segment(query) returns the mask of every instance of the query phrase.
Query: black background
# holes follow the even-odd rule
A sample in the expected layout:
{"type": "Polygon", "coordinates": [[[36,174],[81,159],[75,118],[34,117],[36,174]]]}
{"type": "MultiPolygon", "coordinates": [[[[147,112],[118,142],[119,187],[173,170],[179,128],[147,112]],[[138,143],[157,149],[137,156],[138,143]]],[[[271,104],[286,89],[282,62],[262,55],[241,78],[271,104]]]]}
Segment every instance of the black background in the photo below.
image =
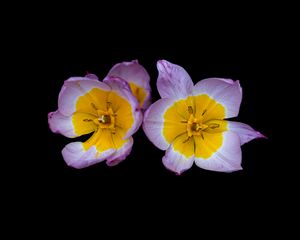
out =
{"type": "MultiPolygon", "coordinates": [[[[21,131],[20,145],[25,147],[19,152],[15,149],[11,152],[17,158],[12,169],[1,171],[8,176],[3,183],[16,182],[15,187],[8,186],[12,200],[19,209],[25,209],[24,224],[35,209],[39,212],[35,219],[42,227],[49,215],[54,217],[47,232],[51,232],[54,224],[60,221],[63,230],[68,222],[64,220],[72,217],[76,224],[86,223],[90,225],[83,230],[88,232],[94,219],[98,231],[100,221],[106,221],[108,226],[116,227],[128,223],[133,215],[138,223],[141,215],[157,217],[153,224],[160,220],[165,227],[164,216],[178,222],[166,231],[177,232],[179,224],[203,221],[208,225],[217,226],[213,233],[227,223],[231,225],[224,233],[239,229],[239,224],[247,235],[258,228],[266,230],[265,219],[277,221],[276,215],[288,213],[287,209],[296,198],[292,198],[288,189],[292,194],[296,192],[292,184],[298,175],[291,173],[297,160],[288,156],[286,149],[291,149],[290,140],[284,137],[286,116],[290,113],[286,101],[282,101],[285,91],[284,87],[293,88],[295,78],[288,78],[284,65],[293,68],[288,62],[288,55],[294,53],[288,33],[290,26],[285,9],[281,6],[233,5],[212,3],[211,7],[200,4],[150,2],[131,3],[114,1],[103,5],[60,5],[34,4],[34,14],[21,9],[25,16],[16,20],[21,29],[9,27],[10,33],[17,33],[11,42],[13,46],[6,48],[14,64],[13,71],[9,71],[10,79],[18,72],[22,75],[19,82],[25,85],[20,91],[26,95],[18,105],[17,113],[25,112],[20,122],[18,117],[17,131],[21,131]],[[242,146],[243,170],[229,174],[206,171],[195,166],[178,176],[164,168],[161,160],[165,152],[154,147],[141,129],[134,135],[133,150],[125,161],[114,167],[108,167],[104,162],[79,170],[67,166],[62,158],[61,151],[66,144],[76,140],[52,133],[48,128],[47,113],[57,110],[57,98],[64,81],[71,76],[84,76],[86,72],[95,73],[101,80],[115,63],[137,59],[150,73],[154,101],[160,99],[156,87],[157,72],[156,61],[162,58],[184,67],[195,83],[207,77],[219,77],[239,80],[243,89],[243,98],[239,115],[235,120],[248,124],[269,138],[252,141],[242,146]],[[94,215],[94,218],[78,218],[79,213],[94,215]],[[27,99],[33,100],[26,108],[22,103],[27,99]],[[249,217],[255,220],[248,225],[243,221],[249,217]],[[288,143],[290,147],[285,149],[280,142],[288,143]],[[191,213],[196,219],[188,218],[191,213]],[[16,70],[16,63],[21,66],[16,70]],[[233,215],[234,225],[230,220],[233,215]]],[[[77,225],[72,225],[67,231],[77,232],[77,225]]],[[[280,223],[288,218],[280,218],[280,223]]],[[[17,141],[14,137],[10,143],[17,141]]],[[[78,139],[85,140],[86,136],[78,139]]]]}
{"type": "MultiPolygon", "coordinates": [[[[254,197],[258,192],[265,193],[280,186],[278,175],[278,163],[274,156],[274,143],[276,138],[275,123],[272,118],[276,106],[273,101],[280,76],[278,60],[283,51],[275,41],[279,31],[278,21],[274,19],[271,12],[266,18],[265,9],[255,9],[255,13],[247,10],[232,10],[228,12],[219,9],[212,8],[208,10],[190,7],[173,5],[150,8],[141,4],[138,10],[132,9],[124,11],[121,6],[116,9],[104,8],[98,14],[81,11],[64,11],[50,17],[36,39],[40,64],[43,72],[43,84],[46,90],[46,107],[43,112],[43,128],[46,134],[46,151],[33,168],[36,174],[48,184],[59,184],[64,189],[80,187],[97,189],[96,193],[106,189],[116,188],[120,191],[134,190],[134,192],[146,191],[155,192],[187,192],[198,195],[205,189],[212,193],[222,192],[222,196],[233,194],[248,194],[254,197]],[[204,78],[213,77],[229,78],[240,81],[243,91],[243,98],[239,115],[234,120],[248,124],[269,138],[252,141],[242,146],[242,164],[243,170],[229,174],[206,171],[194,166],[179,177],[166,169],[161,162],[164,152],[154,147],[141,129],[134,135],[134,145],[131,153],[124,162],[114,167],[109,167],[103,162],[84,169],[78,170],[67,166],[62,158],[61,151],[66,144],[75,140],[52,133],[48,128],[46,113],[57,110],[57,98],[64,80],[72,76],[84,76],[87,72],[96,74],[101,80],[114,64],[124,61],[129,61],[137,59],[150,73],[153,101],[159,100],[159,96],[156,87],[157,72],[156,65],[157,60],[164,59],[182,66],[186,69],[195,83],[204,78]]],[[[86,136],[78,139],[84,141],[86,136]]],[[[285,169],[279,174],[284,175],[285,169]]]]}

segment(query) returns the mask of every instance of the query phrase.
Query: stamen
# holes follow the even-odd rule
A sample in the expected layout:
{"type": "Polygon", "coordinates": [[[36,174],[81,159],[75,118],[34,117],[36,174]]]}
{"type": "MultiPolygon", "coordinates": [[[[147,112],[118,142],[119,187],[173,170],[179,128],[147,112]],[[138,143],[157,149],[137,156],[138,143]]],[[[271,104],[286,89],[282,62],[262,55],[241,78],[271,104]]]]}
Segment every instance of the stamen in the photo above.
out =
{"type": "Polygon", "coordinates": [[[204,136],[202,132],[201,131],[201,136],[204,141],[204,136]]]}
{"type": "Polygon", "coordinates": [[[97,120],[101,123],[106,124],[110,124],[111,123],[111,119],[110,115],[101,115],[99,119],[97,120]]]}
{"type": "Polygon", "coordinates": [[[107,109],[111,108],[112,103],[108,101],[106,103],[107,105],[107,109]]]}
{"type": "Polygon", "coordinates": [[[221,125],[214,123],[213,123],[209,125],[209,128],[214,129],[219,127],[221,125]]]}
{"type": "Polygon", "coordinates": [[[193,110],[192,106],[188,106],[188,112],[191,114],[193,114],[193,110]]]}
{"type": "Polygon", "coordinates": [[[91,106],[97,111],[98,110],[94,103],[91,103],[91,106]]]}

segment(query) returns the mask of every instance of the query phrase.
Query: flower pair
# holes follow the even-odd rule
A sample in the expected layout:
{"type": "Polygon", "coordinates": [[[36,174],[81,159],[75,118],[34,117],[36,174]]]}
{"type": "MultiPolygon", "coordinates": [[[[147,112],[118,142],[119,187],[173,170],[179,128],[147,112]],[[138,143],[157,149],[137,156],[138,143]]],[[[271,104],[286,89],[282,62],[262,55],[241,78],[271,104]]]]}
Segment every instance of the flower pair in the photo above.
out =
{"type": "Polygon", "coordinates": [[[109,166],[115,165],[126,158],[132,149],[133,141],[132,135],[137,131],[143,120],[143,129],[150,141],[159,148],[167,151],[162,161],[166,168],[179,174],[191,167],[194,163],[201,168],[214,171],[231,172],[241,169],[241,145],[255,138],[265,137],[246,124],[224,120],[238,115],[240,105],[242,97],[242,91],[238,81],[233,81],[228,79],[214,78],[205,79],[194,85],[188,73],[181,67],[161,59],[157,64],[159,74],[157,82],[158,92],[162,98],[150,106],[151,92],[148,72],[136,61],[126,62],[115,65],[101,83],[94,74],[90,74],[83,78],[75,77],[66,80],[59,96],[57,112],[49,113],[49,124],[52,131],[60,133],[68,137],[74,137],[89,133],[94,132],[90,139],[85,142],[76,142],[68,144],[62,151],[63,156],[68,165],[77,168],[82,168],[105,160],[109,166]],[[143,118],[142,112],[147,109],[143,118]]]}

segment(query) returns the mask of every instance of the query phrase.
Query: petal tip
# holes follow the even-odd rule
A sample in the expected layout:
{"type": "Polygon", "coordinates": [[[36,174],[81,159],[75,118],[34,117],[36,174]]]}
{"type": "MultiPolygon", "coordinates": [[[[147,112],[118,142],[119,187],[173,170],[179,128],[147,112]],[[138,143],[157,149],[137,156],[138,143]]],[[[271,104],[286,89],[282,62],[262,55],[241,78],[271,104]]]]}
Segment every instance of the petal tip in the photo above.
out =
{"type": "Polygon", "coordinates": [[[260,138],[268,139],[268,137],[267,136],[263,134],[258,131],[256,132],[259,139],[260,138]]]}

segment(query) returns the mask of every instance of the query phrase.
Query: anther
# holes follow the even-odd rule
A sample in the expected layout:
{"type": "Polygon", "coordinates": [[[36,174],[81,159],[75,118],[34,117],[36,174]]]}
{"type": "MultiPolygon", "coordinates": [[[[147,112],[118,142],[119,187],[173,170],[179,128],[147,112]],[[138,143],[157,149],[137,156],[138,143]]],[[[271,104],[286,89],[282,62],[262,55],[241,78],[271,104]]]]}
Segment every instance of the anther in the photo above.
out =
{"type": "Polygon", "coordinates": [[[209,125],[209,128],[214,129],[219,127],[221,125],[214,123],[213,123],[209,125]]]}
{"type": "Polygon", "coordinates": [[[98,110],[94,103],[91,103],[91,106],[97,111],[98,110]]]}

